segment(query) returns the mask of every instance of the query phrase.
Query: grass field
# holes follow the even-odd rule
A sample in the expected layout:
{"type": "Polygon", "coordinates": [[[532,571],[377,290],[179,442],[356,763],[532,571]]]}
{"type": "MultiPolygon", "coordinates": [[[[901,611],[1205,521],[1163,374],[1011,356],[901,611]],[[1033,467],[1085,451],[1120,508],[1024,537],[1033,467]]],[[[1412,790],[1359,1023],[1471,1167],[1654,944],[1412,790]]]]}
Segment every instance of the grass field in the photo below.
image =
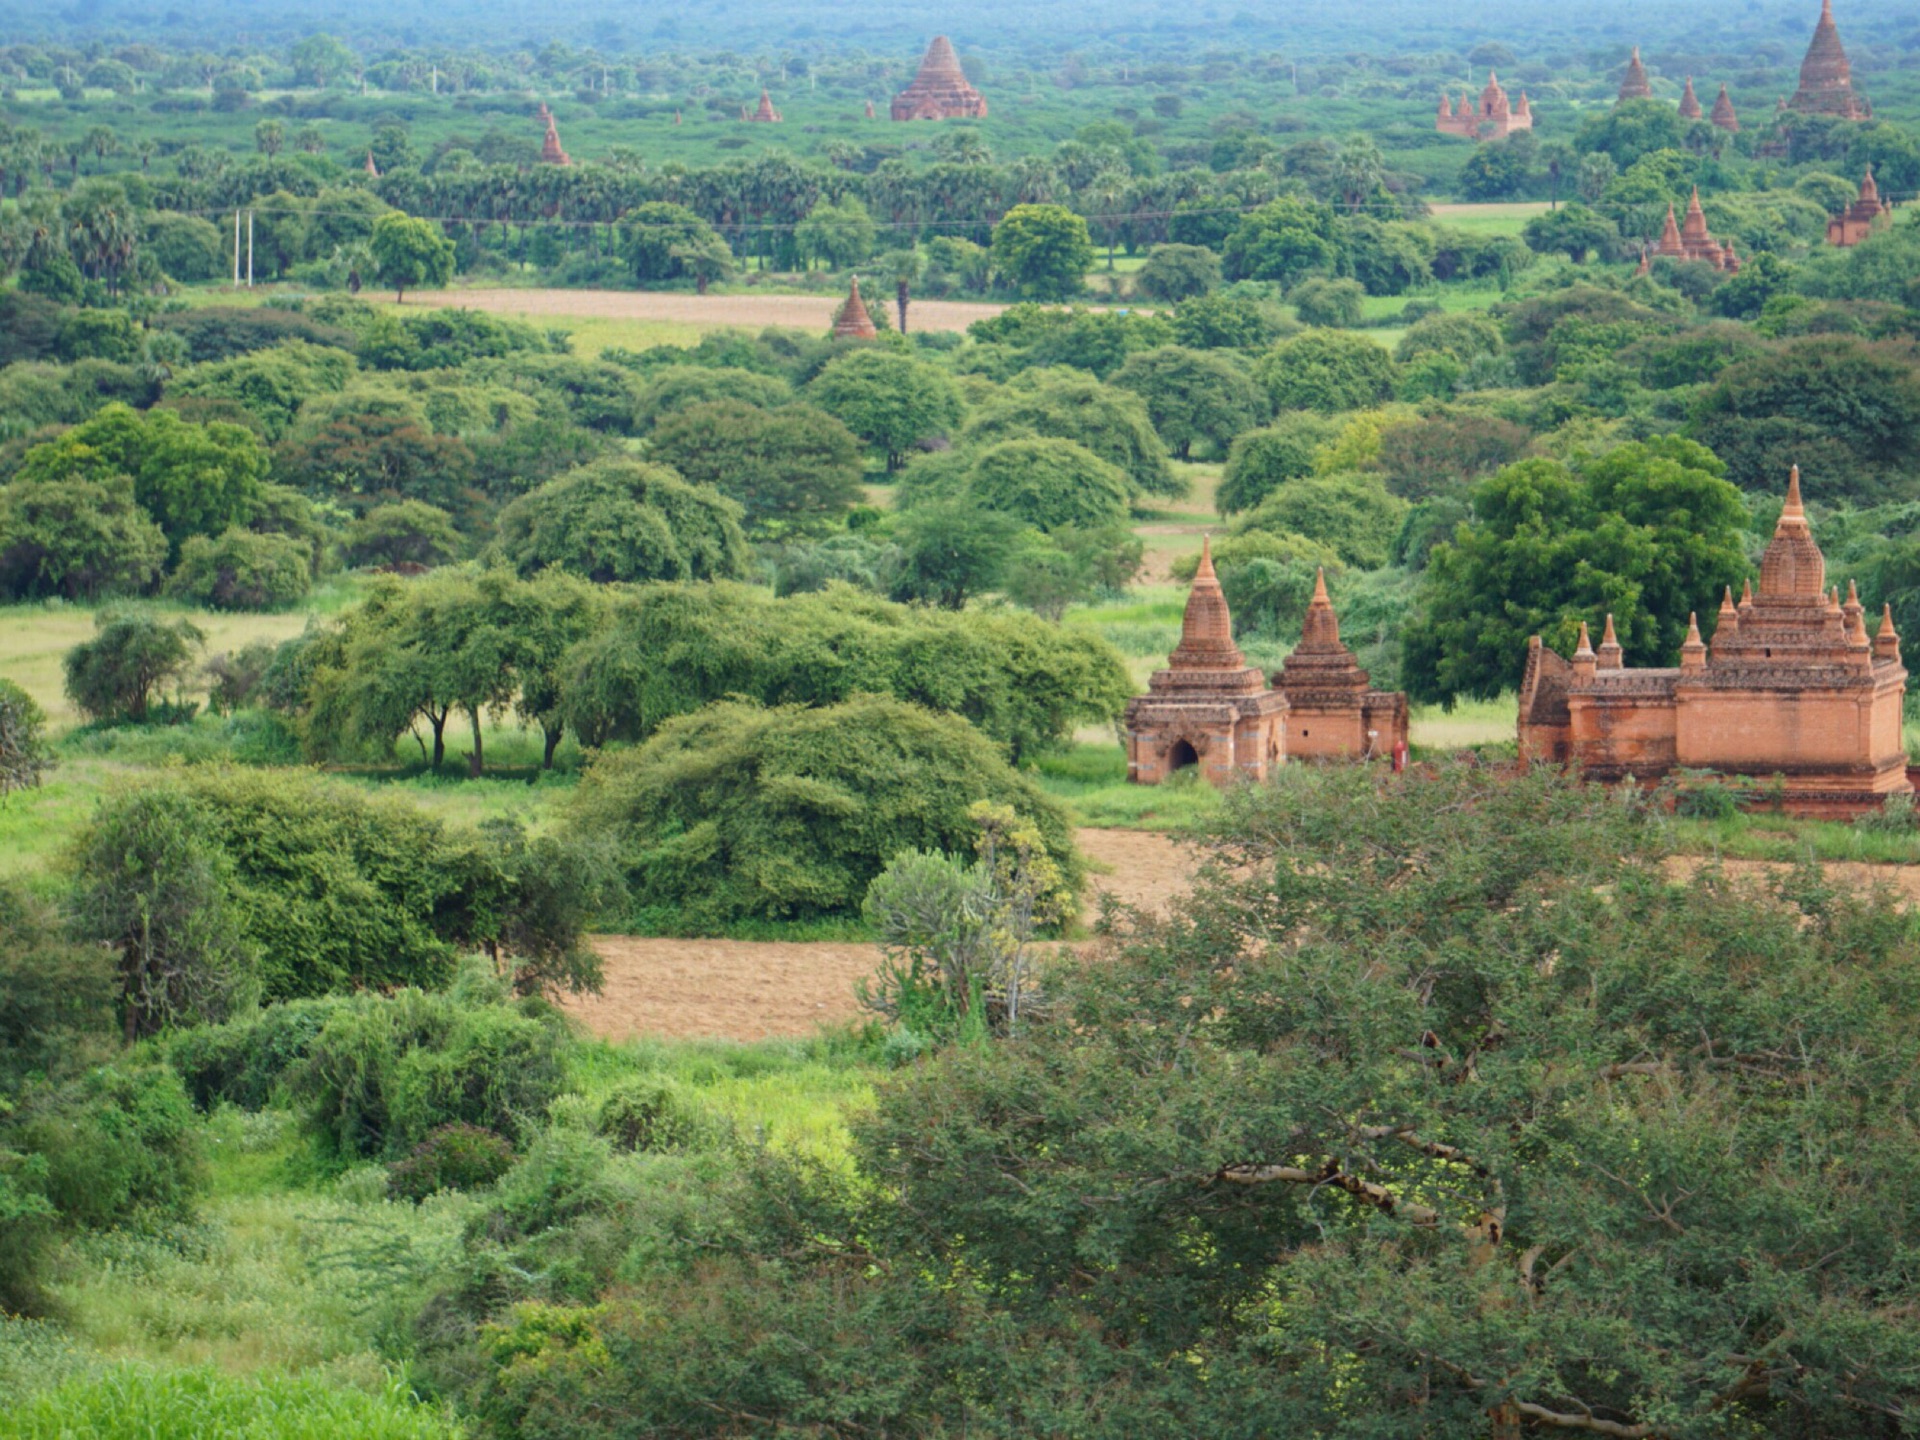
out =
{"type": "Polygon", "coordinates": [[[1528,219],[1547,212],[1551,207],[1548,202],[1503,202],[1499,203],[1442,203],[1431,206],[1432,219],[1444,225],[1482,236],[1510,235],[1519,236],[1528,219]]]}

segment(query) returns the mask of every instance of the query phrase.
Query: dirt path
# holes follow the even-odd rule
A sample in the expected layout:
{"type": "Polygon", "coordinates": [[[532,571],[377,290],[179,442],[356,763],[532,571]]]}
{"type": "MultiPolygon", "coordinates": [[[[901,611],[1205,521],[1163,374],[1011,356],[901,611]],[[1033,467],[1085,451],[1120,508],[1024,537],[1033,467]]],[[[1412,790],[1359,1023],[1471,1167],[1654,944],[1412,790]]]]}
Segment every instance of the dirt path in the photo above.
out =
{"type": "MultiPolygon", "coordinates": [[[[593,941],[606,967],[603,993],[568,1002],[567,1009],[594,1033],[613,1041],[641,1035],[748,1040],[808,1034],[824,1023],[856,1019],[855,983],[873,973],[880,959],[878,947],[864,944],[688,940],[601,936],[593,941]]],[[[1193,861],[1168,835],[1143,831],[1083,829],[1075,836],[1084,854],[1109,873],[1095,873],[1089,891],[1109,890],[1129,903],[1157,911],[1186,888],[1193,861]]]]}
{"type": "MultiPolygon", "coordinates": [[[[824,331],[829,328],[845,296],[834,294],[816,296],[731,294],[702,296],[680,292],[639,292],[552,289],[478,288],[409,293],[405,304],[425,308],[461,308],[515,316],[568,317],[679,322],[713,328],[737,327],[755,330],[775,326],[824,331]]],[[[974,321],[1000,314],[1004,305],[955,301],[915,299],[910,303],[909,324],[912,329],[962,332],[974,321]]]]}

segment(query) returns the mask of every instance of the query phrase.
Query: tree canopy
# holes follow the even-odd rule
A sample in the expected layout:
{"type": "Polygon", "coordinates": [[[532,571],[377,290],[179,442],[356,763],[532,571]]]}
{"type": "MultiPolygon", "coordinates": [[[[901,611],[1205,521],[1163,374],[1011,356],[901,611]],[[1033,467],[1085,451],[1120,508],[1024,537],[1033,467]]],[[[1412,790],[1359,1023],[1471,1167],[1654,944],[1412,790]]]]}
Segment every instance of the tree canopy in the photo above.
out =
{"type": "Polygon", "coordinates": [[[770,410],[736,399],[720,399],[687,406],[663,418],[649,440],[646,453],[696,486],[727,498],[740,506],[744,525],[757,536],[814,531],[839,519],[861,496],[862,457],[858,437],[842,421],[808,404],[793,404],[770,410]]]}
{"type": "Polygon", "coordinates": [[[685,482],[674,469],[625,459],[607,459],[567,472],[512,502],[499,513],[495,549],[524,577],[555,565],[596,582],[737,578],[747,573],[749,561],[738,505],[710,489],[685,482]]]}

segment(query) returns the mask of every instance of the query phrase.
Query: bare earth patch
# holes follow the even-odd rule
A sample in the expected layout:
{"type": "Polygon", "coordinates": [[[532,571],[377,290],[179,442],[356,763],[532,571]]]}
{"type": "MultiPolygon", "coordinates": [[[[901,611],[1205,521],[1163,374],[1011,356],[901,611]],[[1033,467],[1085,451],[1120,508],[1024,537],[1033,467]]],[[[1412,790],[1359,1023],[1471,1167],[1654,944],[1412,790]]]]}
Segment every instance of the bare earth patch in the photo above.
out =
{"type": "MultiPolygon", "coordinates": [[[[471,309],[501,315],[669,321],[716,329],[733,327],[755,330],[771,326],[823,331],[829,329],[845,297],[836,293],[816,296],[731,294],[703,296],[679,292],[638,292],[553,289],[480,288],[411,292],[404,303],[423,308],[471,309]]],[[[963,332],[972,322],[1002,313],[1003,304],[914,299],[910,303],[908,321],[911,330],[963,332]]]]}
{"type": "MultiPolygon", "coordinates": [[[[641,1036],[749,1040],[807,1035],[824,1024],[854,1020],[861,1014],[854,997],[855,982],[873,973],[881,959],[878,947],[864,944],[665,939],[601,936],[593,940],[606,968],[602,994],[568,1000],[566,1009],[596,1035],[615,1041],[641,1036]]],[[[1095,873],[1088,891],[1106,890],[1141,909],[1160,910],[1186,889],[1193,869],[1193,857],[1165,833],[1085,828],[1076,837],[1084,855],[1109,873],[1095,873]]]]}

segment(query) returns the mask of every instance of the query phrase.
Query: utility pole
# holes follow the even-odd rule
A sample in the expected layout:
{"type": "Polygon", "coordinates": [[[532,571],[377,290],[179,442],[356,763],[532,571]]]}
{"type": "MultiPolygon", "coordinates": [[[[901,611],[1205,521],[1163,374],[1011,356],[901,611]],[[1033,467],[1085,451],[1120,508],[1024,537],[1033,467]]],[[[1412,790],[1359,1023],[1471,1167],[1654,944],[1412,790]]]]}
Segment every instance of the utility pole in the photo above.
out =
{"type": "Polygon", "coordinates": [[[438,74],[437,63],[432,68],[432,77],[431,81],[432,89],[432,93],[437,97],[438,91],[438,74]]]}
{"type": "Polygon", "coordinates": [[[253,288],[254,254],[254,242],[253,229],[254,213],[250,208],[247,212],[247,226],[246,243],[247,249],[246,272],[246,284],[248,289],[253,288]]]}
{"type": "Polygon", "coordinates": [[[234,241],[233,282],[236,289],[240,286],[241,273],[241,211],[236,208],[234,227],[234,241]]]}

